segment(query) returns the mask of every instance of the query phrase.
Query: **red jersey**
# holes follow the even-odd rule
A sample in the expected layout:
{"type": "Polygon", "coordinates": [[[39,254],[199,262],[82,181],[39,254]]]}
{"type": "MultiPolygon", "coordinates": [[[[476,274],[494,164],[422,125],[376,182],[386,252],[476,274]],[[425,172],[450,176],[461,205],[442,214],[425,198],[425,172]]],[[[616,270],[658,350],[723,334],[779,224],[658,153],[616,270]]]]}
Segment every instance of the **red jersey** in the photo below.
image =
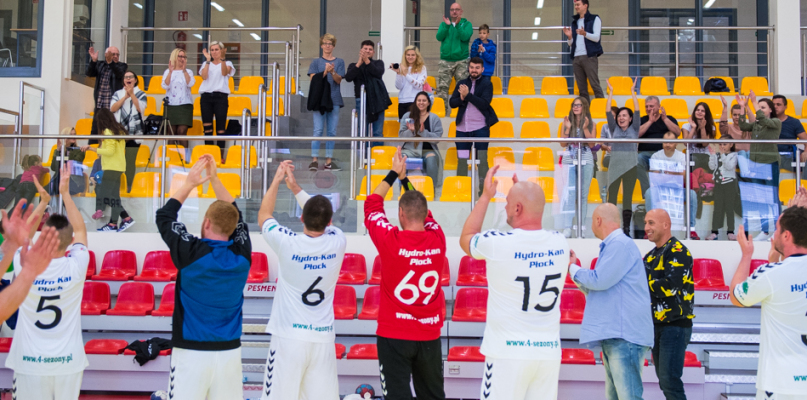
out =
{"type": "Polygon", "coordinates": [[[377,335],[393,339],[423,341],[439,339],[444,319],[445,298],[440,285],[440,278],[446,250],[446,238],[441,228],[432,217],[431,211],[425,219],[425,231],[406,231],[390,224],[385,214],[383,204],[385,199],[374,193],[365,200],[365,224],[382,260],[381,281],[381,293],[378,322],[377,335]]]}

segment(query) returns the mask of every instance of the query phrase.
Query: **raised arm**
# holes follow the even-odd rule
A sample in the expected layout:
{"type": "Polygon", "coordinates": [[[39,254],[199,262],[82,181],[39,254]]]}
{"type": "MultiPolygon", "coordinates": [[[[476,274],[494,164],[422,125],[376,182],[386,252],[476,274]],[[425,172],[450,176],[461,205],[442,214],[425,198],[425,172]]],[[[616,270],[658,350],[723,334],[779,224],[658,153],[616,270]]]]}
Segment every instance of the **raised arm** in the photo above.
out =
{"type": "MultiPolygon", "coordinates": [[[[483,223],[489,203],[495,195],[497,186],[493,178],[500,167],[496,164],[493,168],[489,169],[484,182],[483,192],[476,203],[472,211],[468,217],[462,229],[460,240],[460,245],[462,249],[468,256],[472,256],[470,244],[473,236],[481,232],[483,223]]],[[[518,179],[514,173],[513,181],[517,183],[518,179]]]]}
{"type": "Polygon", "coordinates": [[[743,283],[747,279],[750,274],[750,266],[754,250],[754,245],[752,240],[750,240],[746,237],[744,227],[740,224],[737,234],[737,240],[741,250],[741,259],[729,286],[730,301],[736,306],[741,307],[747,307],[738,301],[734,294],[734,288],[738,285],[743,283]]]}
{"type": "Polygon", "coordinates": [[[275,176],[262,201],[258,214],[258,221],[262,227],[264,222],[272,217],[276,202],[279,186],[284,180],[287,168],[293,168],[292,160],[286,160],[288,161],[281,162],[277,169],[275,176]]]}
{"type": "MultiPolygon", "coordinates": [[[[184,203],[184,202],[190,194],[192,190],[196,190],[198,186],[199,186],[212,179],[210,175],[203,177],[201,176],[202,172],[206,170],[209,160],[206,155],[202,157],[193,165],[180,188],[170,197],[176,200],[180,203],[184,203]]],[[[217,193],[217,199],[218,197],[218,191],[217,193]]]]}
{"type": "Polygon", "coordinates": [[[206,165],[205,169],[207,172],[208,177],[210,181],[210,188],[213,189],[217,199],[229,203],[234,203],[234,198],[224,186],[217,174],[216,162],[212,155],[207,154],[202,157],[206,159],[206,165]]]}
{"type": "Polygon", "coordinates": [[[50,195],[39,182],[39,180],[35,178],[34,183],[40,195],[40,201],[34,211],[28,219],[27,222],[31,226],[28,237],[32,239],[35,235],[42,218],[51,200],[51,196],[50,195]]]}
{"type": "Polygon", "coordinates": [[[406,173],[405,162],[407,157],[401,154],[401,149],[399,146],[393,158],[393,165],[392,169],[385,179],[377,186],[373,192],[373,194],[377,194],[384,198],[394,182],[396,178],[402,181],[406,178],[406,173]]]}
{"type": "MultiPolygon", "coordinates": [[[[46,270],[52,260],[52,256],[57,249],[59,244],[57,232],[52,226],[43,229],[36,243],[29,249],[30,240],[25,240],[22,244],[22,248],[20,256],[21,272],[7,288],[0,293],[0,321],[5,321],[17,310],[27,296],[32,285],[37,276],[46,270]]],[[[11,263],[15,249],[5,253],[3,259],[11,263]]],[[[3,210],[4,222],[6,219],[5,210],[3,210]]],[[[3,247],[7,246],[4,241],[3,247]]],[[[5,270],[9,267],[6,264],[5,270]]]]}
{"type": "Polygon", "coordinates": [[[88,246],[87,230],[82,216],[74,202],[69,192],[70,170],[70,166],[68,166],[72,162],[64,163],[60,172],[60,178],[59,187],[68,220],[73,228],[74,238],[74,243],[78,243],[88,246]]]}

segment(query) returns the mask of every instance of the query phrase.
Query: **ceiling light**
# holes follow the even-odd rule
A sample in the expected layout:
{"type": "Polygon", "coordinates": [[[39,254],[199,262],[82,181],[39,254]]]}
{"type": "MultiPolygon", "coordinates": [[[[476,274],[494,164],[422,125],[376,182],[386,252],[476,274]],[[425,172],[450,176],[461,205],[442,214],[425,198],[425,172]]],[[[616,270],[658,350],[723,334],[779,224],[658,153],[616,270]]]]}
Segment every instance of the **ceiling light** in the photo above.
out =
{"type": "Polygon", "coordinates": [[[262,40],[261,39],[259,35],[255,33],[251,33],[252,38],[254,38],[254,40],[258,41],[262,40]]]}
{"type": "Polygon", "coordinates": [[[211,2],[211,6],[215,8],[219,11],[222,12],[226,10],[222,7],[222,6],[215,2],[211,2]]]}
{"type": "Polygon", "coordinates": [[[204,39],[202,38],[204,37],[200,34],[194,34],[192,35],[200,40],[204,39]]]}
{"type": "Polygon", "coordinates": [[[133,5],[139,9],[143,9],[143,5],[142,5],[139,3],[133,3],[133,5]]]}
{"type": "Polygon", "coordinates": [[[532,40],[537,40],[538,38],[538,32],[533,32],[532,35],[532,40]]]}
{"type": "Polygon", "coordinates": [[[691,18],[687,20],[689,21],[687,22],[693,23],[695,20],[691,18]]]}
{"type": "Polygon", "coordinates": [[[540,9],[542,9],[544,5],[544,0],[538,0],[537,4],[537,8],[540,9]]]}
{"type": "Polygon", "coordinates": [[[705,3],[704,8],[709,8],[714,4],[716,0],[708,0],[706,4],[705,3]]]}
{"type": "Polygon", "coordinates": [[[538,26],[539,25],[541,24],[541,17],[536,17],[535,20],[534,25],[538,26]]]}
{"type": "Polygon", "coordinates": [[[240,27],[244,27],[244,24],[240,21],[237,19],[232,19],[233,24],[234,23],[240,27]]]}

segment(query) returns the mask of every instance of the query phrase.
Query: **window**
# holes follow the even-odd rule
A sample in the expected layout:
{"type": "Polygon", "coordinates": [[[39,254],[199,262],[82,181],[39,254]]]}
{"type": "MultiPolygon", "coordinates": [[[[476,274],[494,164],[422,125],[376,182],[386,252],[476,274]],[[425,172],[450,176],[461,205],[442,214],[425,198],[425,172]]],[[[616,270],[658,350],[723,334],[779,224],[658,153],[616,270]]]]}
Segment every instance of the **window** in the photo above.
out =
{"type": "Polygon", "coordinates": [[[71,80],[90,86],[94,85],[94,79],[86,77],[85,73],[87,66],[91,60],[89,53],[91,47],[99,53],[98,59],[103,59],[108,43],[108,20],[109,0],[74,0],[73,5],[74,10],[73,21],[71,80]]]}
{"type": "Polygon", "coordinates": [[[2,35],[0,39],[0,76],[40,77],[41,73],[41,65],[42,19],[45,0],[32,1],[0,0],[0,31],[2,35]]]}

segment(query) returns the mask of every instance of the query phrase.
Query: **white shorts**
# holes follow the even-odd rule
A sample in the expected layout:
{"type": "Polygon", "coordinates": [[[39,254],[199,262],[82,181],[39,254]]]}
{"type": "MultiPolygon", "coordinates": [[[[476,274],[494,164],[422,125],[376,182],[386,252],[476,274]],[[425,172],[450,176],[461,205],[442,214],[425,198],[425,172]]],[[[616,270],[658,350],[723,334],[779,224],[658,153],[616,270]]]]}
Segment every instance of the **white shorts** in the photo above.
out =
{"type": "Polygon", "coordinates": [[[498,359],[486,356],[483,380],[480,395],[480,399],[493,400],[511,400],[542,399],[553,400],[557,399],[559,375],[561,360],[526,360],[498,359]]]}
{"type": "Polygon", "coordinates": [[[16,393],[13,399],[22,400],[39,400],[43,399],[66,400],[74,400],[78,399],[82,382],[83,375],[83,371],[77,373],[64,375],[46,376],[20,374],[14,373],[12,384],[12,392],[16,393]]]}
{"type": "Polygon", "coordinates": [[[243,377],[240,347],[235,349],[215,351],[205,351],[176,348],[172,349],[170,377],[168,390],[171,400],[212,400],[243,399],[243,377]]]}
{"type": "Polygon", "coordinates": [[[339,400],[339,391],[336,360],[333,342],[323,343],[316,343],[272,336],[264,376],[262,400],[296,400],[300,399],[319,400],[339,400]]]}
{"type": "Polygon", "coordinates": [[[756,396],[756,400],[803,400],[807,399],[807,396],[803,395],[798,395],[778,394],[774,393],[766,392],[762,390],[757,390],[756,396]]]}

